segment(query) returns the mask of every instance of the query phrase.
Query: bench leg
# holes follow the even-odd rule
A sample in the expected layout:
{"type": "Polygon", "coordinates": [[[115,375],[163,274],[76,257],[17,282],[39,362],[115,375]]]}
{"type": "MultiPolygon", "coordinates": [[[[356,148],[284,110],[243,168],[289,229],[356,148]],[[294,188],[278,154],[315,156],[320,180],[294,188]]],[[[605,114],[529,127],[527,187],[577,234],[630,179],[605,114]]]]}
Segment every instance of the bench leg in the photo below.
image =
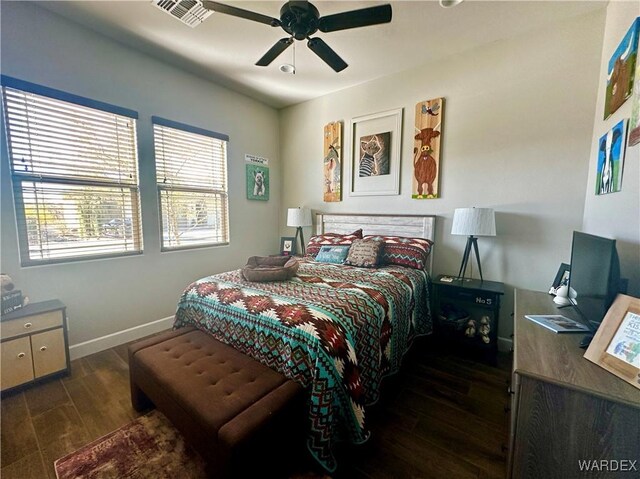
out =
{"type": "Polygon", "coordinates": [[[136,411],[141,412],[148,410],[154,407],[153,403],[147,396],[137,385],[132,379],[130,382],[131,398],[132,406],[136,411]]]}

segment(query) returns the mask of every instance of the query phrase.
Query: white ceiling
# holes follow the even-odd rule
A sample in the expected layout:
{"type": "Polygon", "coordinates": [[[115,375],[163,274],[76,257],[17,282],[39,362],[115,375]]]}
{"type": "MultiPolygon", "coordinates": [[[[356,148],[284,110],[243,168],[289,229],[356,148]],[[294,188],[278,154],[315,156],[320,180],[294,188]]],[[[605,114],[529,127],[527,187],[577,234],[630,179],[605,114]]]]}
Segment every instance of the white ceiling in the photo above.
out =
{"type": "MultiPolygon", "coordinates": [[[[268,67],[256,67],[255,63],[278,39],[288,36],[282,29],[215,12],[199,26],[193,29],[153,6],[150,0],[126,0],[121,1],[44,1],[37,3],[43,7],[133,47],[193,73],[246,94],[278,108],[314,98],[361,83],[510,37],[604,7],[607,2],[593,1],[466,1],[454,8],[442,9],[436,1],[392,1],[393,18],[390,24],[319,34],[350,66],[337,74],[306,47],[306,42],[296,42],[296,76],[279,72],[279,64],[292,62],[293,48],[287,50],[268,67]]],[[[313,1],[321,16],[386,3],[379,1],[313,1]]],[[[283,1],[231,1],[226,3],[277,18],[283,1]]]]}

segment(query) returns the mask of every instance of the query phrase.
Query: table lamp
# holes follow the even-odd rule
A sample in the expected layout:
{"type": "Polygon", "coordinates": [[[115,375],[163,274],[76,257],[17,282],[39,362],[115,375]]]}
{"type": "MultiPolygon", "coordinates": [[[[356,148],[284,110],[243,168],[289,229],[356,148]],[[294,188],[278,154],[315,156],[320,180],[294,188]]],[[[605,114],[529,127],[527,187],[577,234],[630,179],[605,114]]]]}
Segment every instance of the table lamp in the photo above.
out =
{"type": "Polygon", "coordinates": [[[490,208],[457,208],[454,213],[451,234],[456,235],[464,235],[468,236],[466,245],[459,273],[458,278],[464,279],[468,262],[472,247],[476,257],[481,282],[483,279],[477,243],[477,236],[496,236],[495,217],[494,210],[490,208]]]}
{"type": "Polygon", "coordinates": [[[298,208],[288,208],[287,226],[293,227],[297,227],[295,241],[297,241],[299,234],[301,247],[300,250],[304,256],[305,252],[305,245],[303,235],[303,227],[308,226],[312,226],[312,222],[311,211],[307,208],[296,207],[298,208]]]}

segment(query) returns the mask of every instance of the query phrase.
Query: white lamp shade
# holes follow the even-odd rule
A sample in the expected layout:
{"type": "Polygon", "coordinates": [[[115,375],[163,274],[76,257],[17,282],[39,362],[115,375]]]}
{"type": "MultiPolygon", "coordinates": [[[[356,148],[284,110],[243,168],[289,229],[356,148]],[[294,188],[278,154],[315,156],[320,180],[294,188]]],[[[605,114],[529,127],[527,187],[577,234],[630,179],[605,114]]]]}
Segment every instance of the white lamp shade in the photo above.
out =
{"type": "Polygon", "coordinates": [[[474,236],[496,236],[495,217],[494,210],[490,208],[457,208],[454,213],[451,234],[455,235],[474,236]]]}
{"type": "Polygon", "coordinates": [[[307,208],[301,208],[289,208],[288,211],[287,222],[287,226],[294,227],[299,227],[312,226],[312,220],[311,211],[307,208]]]}

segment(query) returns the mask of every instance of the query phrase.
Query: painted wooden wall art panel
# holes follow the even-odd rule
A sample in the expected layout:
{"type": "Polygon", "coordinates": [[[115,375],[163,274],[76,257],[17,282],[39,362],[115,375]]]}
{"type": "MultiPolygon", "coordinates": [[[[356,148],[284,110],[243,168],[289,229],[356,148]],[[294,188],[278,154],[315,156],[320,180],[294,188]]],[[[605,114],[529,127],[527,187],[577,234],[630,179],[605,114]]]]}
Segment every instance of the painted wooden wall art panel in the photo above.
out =
{"type": "Polygon", "coordinates": [[[342,139],[342,122],[332,122],[324,126],[324,162],[323,169],[324,173],[323,198],[325,202],[340,202],[342,199],[342,139]]]}
{"type": "Polygon", "coordinates": [[[439,197],[440,158],[442,139],[442,128],[444,112],[444,98],[437,98],[416,104],[415,121],[415,129],[413,157],[413,176],[412,199],[431,199],[439,197]]]}
{"type": "Polygon", "coordinates": [[[628,120],[622,120],[617,124],[608,132],[600,138],[599,142],[597,168],[596,187],[596,195],[600,195],[610,193],[617,192],[621,190],[624,157],[626,144],[626,133],[628,120]]]}
{"type": "Polygon", "coordinates": [[[632,101],[632,110],[629,131],[628,146],[634,146],[640,143],[640,61],[636,61],[636,68],[634,84],[634,89],[632,101]]]}
{"type": "Polygon", "coordinates": [[[607,84],[605,102],[604,119],[606,119],[620,107],[631,95],[633,84],[638,47],[638,33],[640,22],[640,16],[633,23],[613,54],[608,64],[607,77],[607,84]]]}

